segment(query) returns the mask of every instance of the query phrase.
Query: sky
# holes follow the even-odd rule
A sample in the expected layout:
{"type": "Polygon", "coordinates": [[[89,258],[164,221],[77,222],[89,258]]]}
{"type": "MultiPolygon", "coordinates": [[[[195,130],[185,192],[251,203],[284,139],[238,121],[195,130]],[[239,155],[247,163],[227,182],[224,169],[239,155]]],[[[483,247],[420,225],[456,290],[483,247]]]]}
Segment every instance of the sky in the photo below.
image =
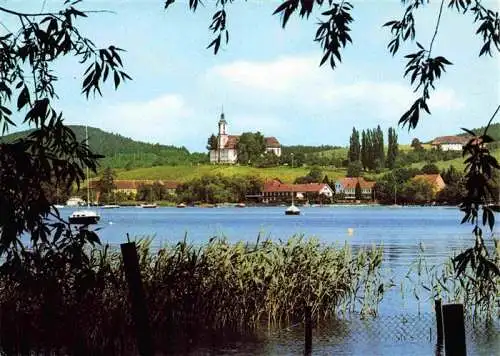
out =
{"type": "MultiPolygon", "coordinates": [[[[85,68],[72,58],[65,58],[54,65],[59,79],[56,88],[60,98],[55,107],[63,111],[66,123],[87,125],[146,142],[183,146],[192,151],[204,151],[208,136],[217,131],[217,124],[223,106],[230,134],[260,130],[265,136],[275,136],[284,145],[318,145],[322,144],[347,146],[353,125],[359,130],[381,126],[385,133],[390,126],[396,127],[399,118],[418,96],[403,77],[405,62],[403,56],[415,50],[415,43],[404,45],[396,56],[392,57],[386,47],[391,38],[388,29],[381,27],[385,22],[400,18],[404,11],[400,0],[377,0],[353,1],[352,44],[342,51],[343,61],[334,71],[327,65],[319,67],[322,54],[319,44],[313,41],[320,13],[316,12],[308,20],[293,16],[285,30],[281,28],[280,17],[271,15],[280,2],[276,0],[238,0],[227,7],[230,42],[215,56],[206,47],[212,38],[208,29],[215,6],[215,0],[206,0],[196,13],[188,11],[187,0],[178,0],[165,12],[163,8],[164,0],[84,0],[78,8],[89,10],[110,10],[114,13],[95,13],[78,22],[82,33],[100,46],[116,45],[127,50],[122,57],[127,72],[133,79],[115,91],[111,81],[104,88],[103,97],[85,98],[81,93],[81,79],[85,68]]],[[[473,24],[472,15],[462,15],[445,8],[433,50],[433,55],[443,55],[453,63],[438,82],[429,104],[432,116],[424,115],[415,131],[398,126],[399,143],[409,143],[414,136],[425,142],[437,136],[459,133],[461,127],[470,128],[484,126],[500,101],[500,63],[497,56],[477,58],[482,42],[474,33],[479,25],[473,24]]],[[[439,1],[432,2],[416,12],[417,40],[426,46],[430,43],[437,18],[439,1]]],[[[22,11],[50,10],[58,8],[63,0],[0,0],[0,5],[22,11]]],[[[15,18],[0,18],[6,28],[15,28],[15,18]]],[[[490,1],[487,5],[498,11],[500,2],[490,1]]]]}

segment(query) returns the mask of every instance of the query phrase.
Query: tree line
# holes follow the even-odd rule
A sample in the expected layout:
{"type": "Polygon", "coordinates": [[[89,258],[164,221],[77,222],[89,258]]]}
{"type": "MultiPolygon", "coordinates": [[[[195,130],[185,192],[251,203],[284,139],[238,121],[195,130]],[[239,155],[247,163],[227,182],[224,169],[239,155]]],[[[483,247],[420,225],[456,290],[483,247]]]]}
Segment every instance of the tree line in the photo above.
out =
{"type": "Polygon", "coordinates": [[[357,166],[361,166],[364,171],[379,171],[386,167],[392,169],[394,166],[398,152],[397,132],[391,126],[388,130],[388,140],[387,159],[386,156],[384,142],[384,135],[379,125],[376,127],[378,128],[362,130],[360,140],[360,133],[354,126],[349,141],[349,147],[348,156],[349,164],[353,164],[357,166]]]}

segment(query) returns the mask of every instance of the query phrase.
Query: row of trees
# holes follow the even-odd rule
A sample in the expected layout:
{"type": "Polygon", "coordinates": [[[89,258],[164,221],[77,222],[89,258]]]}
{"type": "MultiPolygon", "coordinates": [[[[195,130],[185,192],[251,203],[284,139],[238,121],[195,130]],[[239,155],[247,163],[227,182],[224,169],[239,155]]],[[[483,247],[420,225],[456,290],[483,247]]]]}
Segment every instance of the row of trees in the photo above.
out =
{"type": "Polygon", "coordinates": [[[219,175],[206,175],[181,184],[177,189],[177,200],[180,202],[192,203],[199,202],[212,204],[230,202],[240,202],[245,201],[247,195],[258,194],[262,191],[264,181],[260,177],[254,176],[236,176],[230,177],[219,175]]]}
{"type": "Polygon", "coordinates": [[[423,204],[435,201],[442,204],[458,204],[466,193],[464,174],[456,169],[454,166],[450,166],[447,170],[439,171],[438,167],[432,164],[427,164],[422,169],[410,168],[398,168],[387,174],[377,181],[376,188],[376,199],[383,204],[423,204]],[[437,191],[433,185],[427,181],[422,179],[412,179],[419,174],[437,174],[440,173],[446,185],[443,190],[437,191]]]}
{"type": "Polygon", "coordinates": [[[361,165],[363,170],[379,170],[385,167],[394,168],[398,151],[397,135],[395,131],[391,126],[388,131],[388,143],[387,160],[386,157],[384,143],[384,135],[379,125],[377,128],[364,130],[361,133],[361,141],[359,132],[354,126],[349,142],[350,140],[348,155],[347,157],[350,164],[361,165]]]}

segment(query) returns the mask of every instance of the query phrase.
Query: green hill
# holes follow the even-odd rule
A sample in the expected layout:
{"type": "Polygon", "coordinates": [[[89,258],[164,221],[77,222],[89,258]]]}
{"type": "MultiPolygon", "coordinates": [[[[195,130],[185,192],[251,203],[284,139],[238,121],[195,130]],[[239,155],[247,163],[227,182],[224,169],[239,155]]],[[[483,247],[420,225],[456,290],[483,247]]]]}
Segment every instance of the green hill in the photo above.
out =
{"type": "MultiPolygon", "coordinates": [[[[205,162],[209,159],[206,154],[196,153],[191,153],[184,147],[178,147],[170,145],[166,145],[154,144],[136,141],[118,134],[110,133],[97,128],[88,127],[89,145],[94,152],[104,155],[105,157],[100,163],[101,167],[106,167],[130,169],[163,165],[184,165],[205,162]]],[[[83,141],[85,138],[85,126],[75,125],[68,126],[74,131],[78,140],[83,141]]],[[[33,130],[27,130],[7,135],[1,139],[8,142],[23,137],[33,130]]]]}
{"type": "MultiPolygon", "coordinates": [[[[491,124],[488,130],[488,135],[492,137],[495,141],[500,141],[500,123],[493,123],[495,124],[491,124]]],[[[480,135],[484,132],[485,127],[484,126],[479,128],[475,128],[470,131],[472,131],[477,134],[480,135]]],[[[464,136],[468,135],[468,134],[464,132],[460,132],[459,136],[464,136]]]]}

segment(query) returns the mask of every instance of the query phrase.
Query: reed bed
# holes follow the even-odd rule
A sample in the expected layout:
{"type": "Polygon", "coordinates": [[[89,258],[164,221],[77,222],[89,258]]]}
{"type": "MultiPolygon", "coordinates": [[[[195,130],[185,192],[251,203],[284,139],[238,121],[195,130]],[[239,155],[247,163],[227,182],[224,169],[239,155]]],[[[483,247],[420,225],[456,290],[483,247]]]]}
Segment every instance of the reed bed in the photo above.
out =
{"type": "MultiPolygon", "coordinates": [[[[347,244],[341,246],[321,244],[318,240],[295,236],[285,241],[259,240],[254,243],[229,243],[225,238],[213,238],[201,246],[188,243],[186,239],[176,244],[152,250],[150,239],[138,241],[140,266],[157,350],[164,350],[179,340],[178,335],[194,336],[204,332],[221,332],[228,330],[249,333],[265,324],[269,327],[285,327],[303,319],[304,306],[311,306],[314,318],[321,320],[334,318],[340,313],[360,312],[366,314],[375,314],[385,288],[380,275],[382,248],[374,247],[354,252],[347,244]]],[[[28,350],[58,350],[64,353],[103,354],[133,354],[136,350],[122,260],[119,251],[104,247],[87,251],[91,269],[80,270],[48,261],[31,263],[28,268],[15,278],[4,274],[0,280],[0,340],[3,350],[10,354],[21,353],[28,350]]]]}

